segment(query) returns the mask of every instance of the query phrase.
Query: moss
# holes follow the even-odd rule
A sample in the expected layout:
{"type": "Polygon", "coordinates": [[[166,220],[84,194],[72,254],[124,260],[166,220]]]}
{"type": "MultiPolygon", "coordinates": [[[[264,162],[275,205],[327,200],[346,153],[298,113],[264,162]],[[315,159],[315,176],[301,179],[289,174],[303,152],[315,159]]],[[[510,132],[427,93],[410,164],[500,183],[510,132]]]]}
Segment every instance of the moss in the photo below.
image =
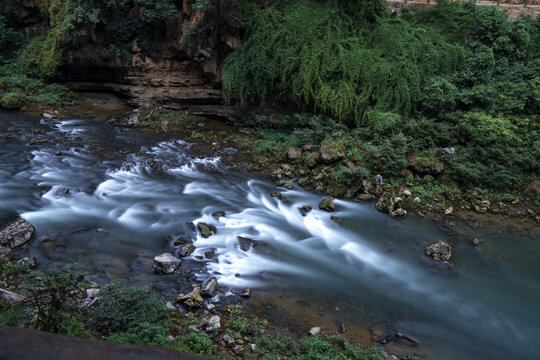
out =
{"type": "Polygon", "coordinates": [[[11,92],[4,95],[0,98],[0,107],[7,110],[17,110],[21,109],[24,105],[24,96],[19,93],[13,92],[11,92]]]}

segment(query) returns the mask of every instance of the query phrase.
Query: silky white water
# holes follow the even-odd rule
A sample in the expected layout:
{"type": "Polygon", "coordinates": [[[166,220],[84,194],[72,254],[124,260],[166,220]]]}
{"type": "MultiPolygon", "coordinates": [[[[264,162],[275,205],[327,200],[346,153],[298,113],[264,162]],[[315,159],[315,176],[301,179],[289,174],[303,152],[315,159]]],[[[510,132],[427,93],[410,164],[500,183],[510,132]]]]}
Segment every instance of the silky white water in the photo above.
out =
{"type": "MultiPolygon", "coordinates": [[[[536,278],[540,266],[535,260],[536,249],[513,262],[500,261],[495,255],[479,252],[464,244],[456,246],[458,273],[454,276],[434,275],[420,259],[423,246],[440,239],[452,241],[434,225],[415,220],[396,220],[375,211],[372,204],[337,199],[337,212],[330,214],[317,208],[324,196],[296,188],[292,190],[280,189],[289,200],[280,201],[268,195],[276,188],[270,181],[228,169],[219,155],[204,157],[194,154],[191,144],[180,140],[159,141],[130,130],[117,129],[100,120],[43,120],[38,125],[33,118],[15,114],[1,114],[1,134],[14,134],[16,139],[0,139],[0,220],[19,215],[36,226],[38,235],[60,234],[67,240],[49,253],[44,252],[36,240],[30,251],[38,256],[41,264],[58,263],[65,255],[108,278],[130,275],[132,258],[177,251],[172,245],[177,237],[193,236],[196,250],[189,258],[208,270],[195,275],[200,282],[215,274],[220,284],[230,287],[310,289],[311,296],[330,301],[332,297],[352,299],[360,307],[384,314],[402,331],[431,346],[446,359],[534,359],[540,350],[537,339],[540,334],[540,283],[536,278]],[[206,239],[190,230],[190,223],[204,222],[215,226],[218,232],[206,239]],[[244,252],[239,245],[238,236],[254,240],[254,246],[244,252]],[[69,240],[85,229],[93,230],[84,240],[69,240]],[[299,210],[304,205],[313,205],[313,210],[303,217],[299,210]],[[343,225],[338,225],[329,218],[333,215],[343,218],[343,225]],[[210,260],[203,258],[207,250],[215,250],[215,256],[210,260]],[[127,154],[114,152],[115,146],[130,149],[127,154]],[[96,147],[105,147],[104,156],[93,154],[96,147]],[[227,215],[216,219],[211,214],[220,209],[227,215]],[[382,251],[390,242],[395,249],[390,252],[382,251]],[[39,140],[30,146],[31,138],[39,140]]],[[[514,234],[503,234],[490,241],[501,242],[514,234]]],[[[344,314],[351,322],[360,314],[344,314]]],[[[136,270],[151,273],[151,265],[136,270]]],[[[234,153],[235,149],[225,149],[222,153],[234,153]]],[[[150,281],[159,282],[159,277],[149,277],[150,281]]]]}

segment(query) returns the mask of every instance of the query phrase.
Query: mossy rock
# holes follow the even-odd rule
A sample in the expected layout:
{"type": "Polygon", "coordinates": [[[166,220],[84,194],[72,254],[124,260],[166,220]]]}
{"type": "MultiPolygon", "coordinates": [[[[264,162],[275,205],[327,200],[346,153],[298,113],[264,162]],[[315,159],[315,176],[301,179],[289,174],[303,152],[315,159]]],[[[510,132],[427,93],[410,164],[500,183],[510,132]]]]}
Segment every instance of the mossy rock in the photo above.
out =
{"type": "Polygon", "coordinates": [[[202,236],[205,238],[207,238],[213,234],[215,234],[217,231],[216,227],[208,224],[201,222],[197,225],[200,231],[202,236]]]}
{"type": "Polygon", "coordinates": [[[333,199],[331,198],[326,198],[320,203],[319,208],[324,211],[331,212],[337,211],[336,210],[336,205],[333,199]]]}

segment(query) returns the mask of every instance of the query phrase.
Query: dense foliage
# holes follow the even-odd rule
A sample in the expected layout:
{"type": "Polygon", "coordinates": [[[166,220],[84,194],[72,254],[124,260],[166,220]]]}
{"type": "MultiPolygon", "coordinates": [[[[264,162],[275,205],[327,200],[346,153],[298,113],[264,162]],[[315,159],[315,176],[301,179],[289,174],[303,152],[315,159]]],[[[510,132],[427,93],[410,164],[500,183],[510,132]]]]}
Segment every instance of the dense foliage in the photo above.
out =
{"type": "MultiPolygon", "coordinates": [[[[280,1],[267,8],[254,10],[246,21],[248,31],[243,46],[228,57],[223,76],[224,88],[230,96],[234,95],[253,102],[263,102],[267,99],[285,99],[302,109],[324,114],[347,126],[348,130],[337,127],[328,134],[328,141],[343,142],[343,133],[349,133],[347,147],[356,149],[350,160],[391,177],[401,176],[409,164],[406,158],[419,153],[426,157],[435,157],[438,149],[453,148],[456,152],[441,159],[445,164],[444,179],[464,187],[479,186],[495,189],[516,188],[538,176],[540,153],[540,22],[525,17],[514,21],[508,21],[505,14],[496,8],[476,5],[471,2],[449,2],[441,0],[432,8],[417,12],[405,12],[402,17],[372,10],[369,18],[364,10],[350,11],[338,1],[317,2],[300,0],[293,2],[280,1]]],[[[302,123],[286,131],[311,132],[302,123]]],[[[376,2],[350,2],[351,6],[365,6],[376,2]]]]}

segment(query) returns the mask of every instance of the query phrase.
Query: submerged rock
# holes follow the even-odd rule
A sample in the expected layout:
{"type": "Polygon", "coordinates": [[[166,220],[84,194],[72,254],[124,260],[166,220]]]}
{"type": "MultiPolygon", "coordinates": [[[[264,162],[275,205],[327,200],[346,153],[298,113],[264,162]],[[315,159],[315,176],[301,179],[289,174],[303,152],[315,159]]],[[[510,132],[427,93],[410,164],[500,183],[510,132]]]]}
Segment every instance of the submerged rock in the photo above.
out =
{"type": "Polygon", "coordinates": [[[475,238],[471,241],[473,245],[473,246],[478,247],[482,245],[483,241],[483,240],[479,238],[475,238]]]}
{"type": "Polygon", "coordinates": [[[217,230],[215,226],[208,224],[207,224],[203,222],[199,222],[197,225],[201,234],[204,238],[208,238],[209,237],[213,234],[217,233],[217,230]]]}
{"type": "Polygon", "coordinates": [[[212,216],[217,219],[217,218],[224,217],[226,215],[225,211],[217,211],[213,213],[212,212],[212,216]]]}
{"type": "Polygon", "coordinates": [[[155,257],[153,267],[154,272],[158,274],[169,274],[174,272],[181,264],[181,260],[176,258],[172,255],[168,253],[163,254],[155,257]]]}
{"type": "Polygon", "coordinates": [[[254,240],[247,238],[239,236],[238,235],[239,246],[240,244],[240,249],[243,251],[249,251],[252,247],[254,244],[254,240]]]}
{"type": "Polygon", "coordinates": [[[276,191],[271,193],[271,196],[283,201],[286,201],[287,199],[287,198],[284,194],[279,191],[276,191]]]}
{"type": "Polygon", "coordinates": [[[435,261],[444,262],[450,262],[452,254],[452,247],[447,243],[441,240],[437,242],[426,247],[424,251],[425,255],[429,257],[435,261]]]}
{"type": "Polygon", "coordinates": [[[336,205],[333,199],[331,198],[325,198],[319,205],[319,209],[324,210],[322,211],[332,212],[336,211],[336,205]]]}
{"type": "Polygon", "coordinates": [[[19,218],[14,221],[10,223],[1,230],[0,231],[0,246],[3,247],[12,249],[20,246],[25,244],[30,241],[31,238],[34,233],[35,229],[32,225],[23,219],[19,218]]]}
{"type": "Polygon", "coordinates": [[[331,216],[331,220],[337,224],[340,225],[344,224],[343,223],[343,218],[335,216],[331,216]]]}

